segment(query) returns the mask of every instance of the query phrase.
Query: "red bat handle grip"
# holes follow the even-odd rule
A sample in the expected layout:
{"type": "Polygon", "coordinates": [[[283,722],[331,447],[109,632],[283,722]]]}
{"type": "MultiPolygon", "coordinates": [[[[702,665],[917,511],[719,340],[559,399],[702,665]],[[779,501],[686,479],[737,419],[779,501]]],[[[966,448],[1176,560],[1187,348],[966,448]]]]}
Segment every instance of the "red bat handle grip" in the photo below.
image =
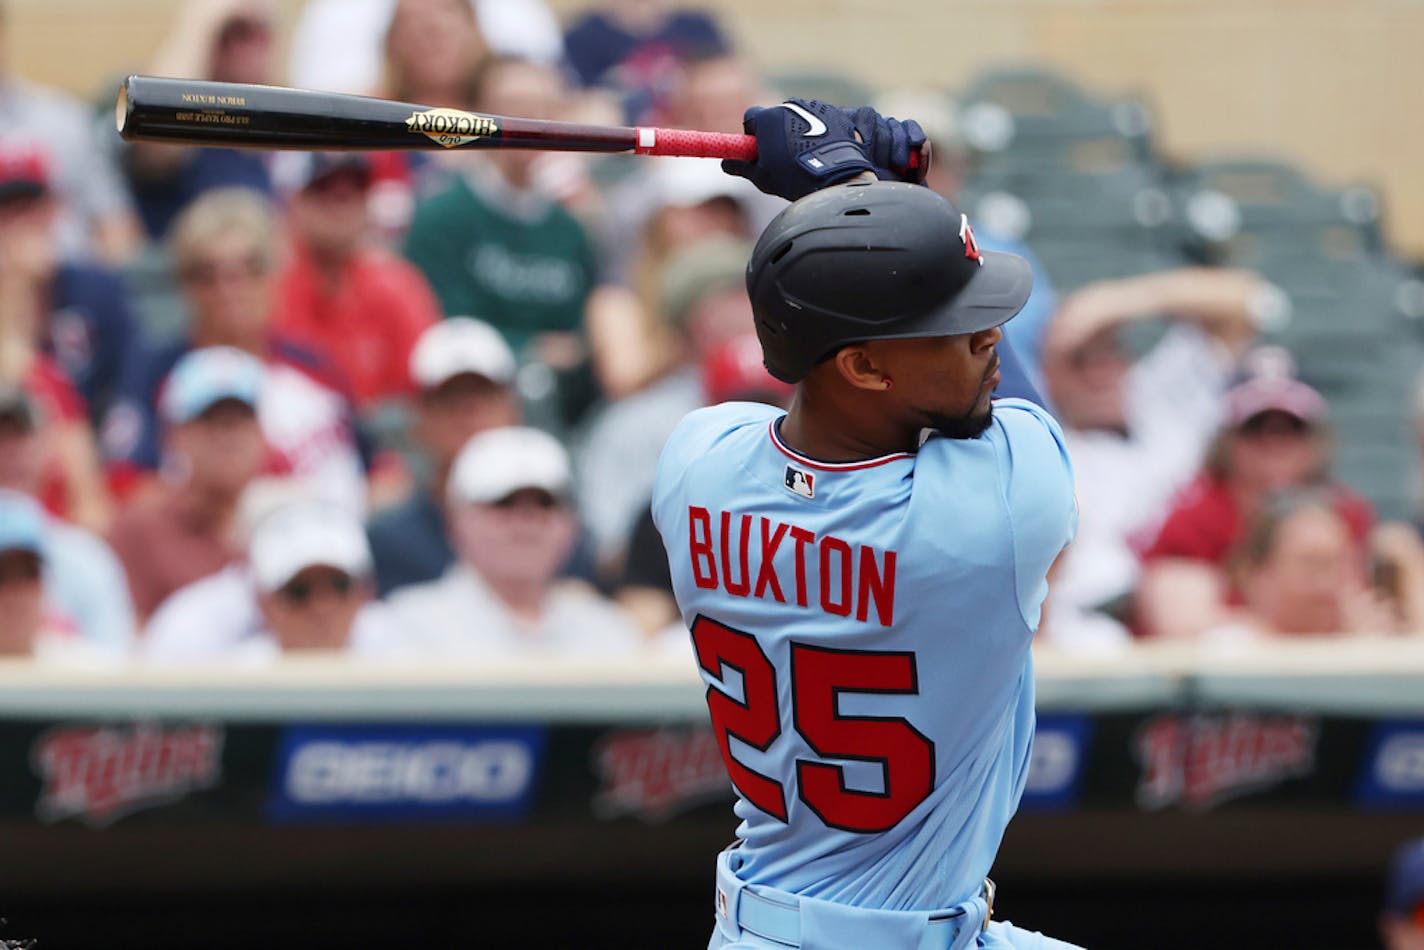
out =
{"type": "MultiPolygon", "coordinates": [[[[648,127],[638,127],[635,153],[659,156],[699,157],[755,161],[757,154],[756,138],[750,135],[648,127]]],[[[909,168],[918,170],[923,167],[923,153],[918,151],[910,154],[909,168]]]]}

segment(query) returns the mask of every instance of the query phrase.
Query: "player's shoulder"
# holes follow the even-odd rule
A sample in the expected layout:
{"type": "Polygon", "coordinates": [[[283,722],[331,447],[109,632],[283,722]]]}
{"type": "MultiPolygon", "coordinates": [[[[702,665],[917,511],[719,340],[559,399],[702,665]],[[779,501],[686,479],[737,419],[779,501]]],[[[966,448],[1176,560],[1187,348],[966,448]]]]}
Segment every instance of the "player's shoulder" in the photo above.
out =
{"type": "Polygon", "coordinates": [[[1065,440],[1061,425],[1050,413],[1040,406],[1027,400],[1016,398],[1007,398],[994,401],[994,424],[990,431],[991,435],[996,428],[1003,438],[1011,440],[1041,439],[1048,437],[1062,447],[1065,440]]]}
{"type": "Polygon", "coordinates": [[[771,421],[784,413],[782,409],[759,403],[727,402],[694,410],[686,415],[675,427],[664,448],[664,454],[680,451],[705,452],[721,440],[749,428],[761,429],[767,427],[771,421]]]}

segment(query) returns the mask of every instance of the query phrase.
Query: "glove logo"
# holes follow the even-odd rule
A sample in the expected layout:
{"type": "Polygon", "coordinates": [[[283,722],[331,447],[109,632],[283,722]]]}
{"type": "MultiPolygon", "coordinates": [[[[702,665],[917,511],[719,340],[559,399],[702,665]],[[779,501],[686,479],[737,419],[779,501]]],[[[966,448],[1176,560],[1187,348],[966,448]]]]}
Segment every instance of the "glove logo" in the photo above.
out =
{"type": "Polygon", "coordinates": [[[827,127],[824,122],[811,114],[801,106],[791,102],[783,102],[782,107],[790,110],[809,124],[808,130],[804,133],[804,137],[818,137],[824,135],[827,131],[827,127]]]}
{"type": "Polygon", "coordinates": [[[971,226],[967,219],[967,214],[961,213],[961,225],[959,231],[959,236],[965,246],[965,258],[976,261],[981,268],[984,262],[971,226]]]}

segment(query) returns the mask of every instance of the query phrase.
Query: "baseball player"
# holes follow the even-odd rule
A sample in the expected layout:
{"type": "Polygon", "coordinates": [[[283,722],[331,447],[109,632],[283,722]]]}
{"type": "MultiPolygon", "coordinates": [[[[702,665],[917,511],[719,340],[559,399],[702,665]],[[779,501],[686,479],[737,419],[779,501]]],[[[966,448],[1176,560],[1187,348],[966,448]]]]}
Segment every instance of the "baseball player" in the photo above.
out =
{"type": "Polygon", "coordinates": [[[1072,536],[1076,519],[1071,470],[1057,423],[1032,401],[990,398],[999,382],[1001,326],[1021,309],[1033,284],[1029,265],[1016,256],[979,250],[966,216],[928,188],[896,180],[922,135],[914,124],[794,99],[788,105],[748,111],[746,127],[758,137],[758,160],[724,166],[769,192],[795,199],[760,235],[746,277],[766,366],[774,377],[798,384],[789,412],[759,404],[727,403],[688,414],[668,442],[659,465],[652,511],[669,555],[674,590],[704,681],[711,720],[737,795],[738,842],[718,857],[713,948],[1064,948],[1070,945],[990,919],[993,890],[986,876],[1024,787],[1035,724],[1031,649],[1050,564],[1072,536]]]}

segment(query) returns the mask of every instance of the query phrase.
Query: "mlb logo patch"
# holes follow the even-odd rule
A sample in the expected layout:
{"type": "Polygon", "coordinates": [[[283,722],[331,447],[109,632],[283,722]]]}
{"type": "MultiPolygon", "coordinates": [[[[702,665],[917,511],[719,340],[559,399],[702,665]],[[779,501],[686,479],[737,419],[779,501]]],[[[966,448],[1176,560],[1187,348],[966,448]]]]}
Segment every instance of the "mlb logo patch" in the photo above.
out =
{"type": "Polygon", "coordinates": [[[784,475],[784,483],[786,488],[794,493],[809,498],[814,498],[814,474],[791,466],[787,464],[784,475]]]}
{"type": "Polygon", "coordinates": [[[718,887],[716,893],[716,911],[718,916],[724,919],[728,918],[728,902],[726,893],[722,888],[718,887]]]}

